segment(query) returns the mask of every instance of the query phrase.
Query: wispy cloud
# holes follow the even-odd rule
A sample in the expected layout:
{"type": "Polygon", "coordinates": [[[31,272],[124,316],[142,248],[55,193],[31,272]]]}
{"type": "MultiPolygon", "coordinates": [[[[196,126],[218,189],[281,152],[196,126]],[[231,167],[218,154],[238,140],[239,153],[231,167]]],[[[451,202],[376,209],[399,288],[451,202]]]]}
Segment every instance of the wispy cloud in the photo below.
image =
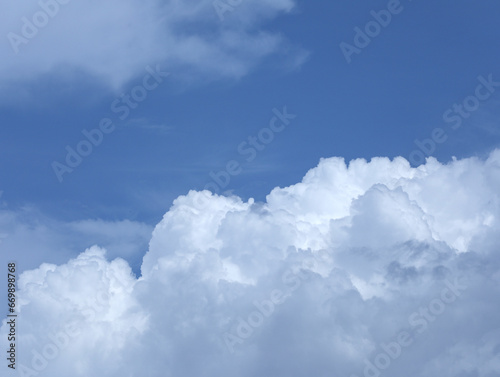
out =
{"type": "Polygon", "coordinates": [[[162,135],[170,134],[172,132],[176,129],[174,126],[167,125],[165,124],[152,122],[145,118],[134,118],[129,121],[122,126],[126,128],[131,128],[140,129],[146,131],[151,132],[162,135]]]}
{"type": "Polygon", "coordinates": [[[257,0],[233,13],[230,22],[221,23],[213,7],[212,0],[189,2],[148,0],[144,1],[130,0],[90,4],[85,2],[71,1],[61,5],[55,0],[25,3],[9,2],[2,5],[3,10],[0,16],[0,34],[4,40],[0,49],[0,83],[13,88],[24,81],[35,79],[46,73],[58,76],[61,71],[82,71],[117,89],[139,72],[144,66],[153,62],[159,62],[178,79],[209,78],[238,78],[247,74],[262,58],[277,53],[283,55],[285,64],[290,61],[300,65],[303,60],[296,58],[305,55],[302,49],[288,50],[291,45],[281,34],[264,31],[263,22],[279,14],[288,12],[294,4],[291,0],[281,1],[257,0]],[[58,10],[51,16],[41,3],[52,4],[58,10]],[[40,23],[38,17],[47,17],[48,23],[40,23]]]}

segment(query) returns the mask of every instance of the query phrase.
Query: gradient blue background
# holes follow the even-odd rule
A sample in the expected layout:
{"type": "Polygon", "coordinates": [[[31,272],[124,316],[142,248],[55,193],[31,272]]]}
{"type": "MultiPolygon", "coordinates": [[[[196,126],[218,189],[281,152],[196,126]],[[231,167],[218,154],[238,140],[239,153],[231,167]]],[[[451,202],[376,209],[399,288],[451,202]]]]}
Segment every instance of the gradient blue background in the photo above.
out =
{"type": "MultiPolygon", "coordinates": [[[[499,94],[495,93],[454,132],[442,119],[443,111],[475,92],[478,76],[491,74],[500,81],[499,27],[500,3],[494,2],[437,1],[401,1],[405,9],[348,65],[339,47],[342,41],[352,44],[355,26],[362,27],[372,19],[369,11],[384,9],[388,1],[299,1],[293,14],[279,17],[266,25],[268,29],[281,32],[292,42],[311,52],[309,58],[298,70],[286,71],[269,58],[239,81],[219,81],[182,85],[176,79],[176,71],[123,122],[116,122],[117,128],[60,184],[50,165],[55,160],[64,162],[66,144],[74,147],[82,138],[81,130],[95,128],[103,117],[118,118],[109,109],[116,95],[81,74],[79,80],[68,83],[56,76],[45,76],[30,83],[34,101],[0,104],[0,170],[2,198],[11,210],[32,204],[51,217],[65,221],[92,218],[111,220],[132,219],[154,225],[167,210],[173,199],[191,189],[202,189],[210,180],[209,172],[223,170],[228,160],[245,161],[237,151],[238,145],[267,125],[273,114],[271,109],[287,106],[289,112],[298,115],[251,163],[242,164],[243,172],[232,179],[227,189],[244,198],[253,197],[261,201],[273,187],[294,184],[323,157],[341,156],[348,160],[360,157],[368,159],[374,156],[407,157],[415,148],[414,140],[428,138],[435,127],[446,128],[449,138],[432,154],[441,161],[448,161],[453,157],[482,156],[499,144],[499,94]]],[[[142,81],[141,74],[125,86],[124,93],[142,81]]]]}

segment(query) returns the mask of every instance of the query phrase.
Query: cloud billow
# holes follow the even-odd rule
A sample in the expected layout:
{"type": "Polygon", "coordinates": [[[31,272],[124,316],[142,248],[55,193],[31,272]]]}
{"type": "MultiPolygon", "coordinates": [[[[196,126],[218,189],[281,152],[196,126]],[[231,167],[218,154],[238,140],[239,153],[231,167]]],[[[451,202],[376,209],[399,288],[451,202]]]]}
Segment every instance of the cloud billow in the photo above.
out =
{"type": "MultiPolygon", "coordinates": [[[[263,203],[193,191],[177,198],[154,231],[137,279],[126,262],[119,258],[107,261],[104,249],[94,246],[62,266],[46,264],[22,274],[19,283],[20,313],[19,364],[26,368],[23,375],[50,376],[259,376],[263,375],[382,376],[474,375],[488,377],[500,373],[498,325],[500,268],[498,246],[500,239],[500,150],[494,150],[485,161],[472,157],[443,164],[430,157],[425,165],[412,169],[405,159],[374,158],[369,162],[359,159],[346,164],[342,158],[322,159],[317,167],[309,171],[300,183],[284,188],[275,188],[263,203]]],[[[8,328],[4,320],[0,335],[3,343],[8,328]]]]}

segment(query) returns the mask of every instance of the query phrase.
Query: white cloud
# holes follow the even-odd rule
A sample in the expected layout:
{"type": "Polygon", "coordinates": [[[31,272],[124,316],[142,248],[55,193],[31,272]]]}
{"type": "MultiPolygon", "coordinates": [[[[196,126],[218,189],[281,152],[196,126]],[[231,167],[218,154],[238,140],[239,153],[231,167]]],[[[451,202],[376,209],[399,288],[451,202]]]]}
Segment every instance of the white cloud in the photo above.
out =
{"type": "Polygon", "coordinates": [[[292,47],[282,35],[261,31],[263,22],[280,14],[289,12],[294,6],[293,0],[260,0],[239,6],[227,15],[225,22],[221,22],[214,9],[212,0],[184,1],[133,0],[97,2],[81,2],[72,0],[63,5],[53,0],[41,0],[29,2],[4,2],[0,20],[0,33],[3,39],[0,48],[0,84],[13,89],[22,81],[36,78],[48,73],[67,79],[80,72],[93,76],[117,89],[150,64],[162,64],[162,68],[173,73],[176,78],[238,78],[246,74],[263,58],[276,53],[286,54],[287,50],[294,50],[285,58],[300,65],[305,55],[301,49],[292,47]],[[42,8],[40,4],[53,4],[48,8],[42,8]],[[43,14],[54,14],[46,17],[46,26],[43,14]],[[25,26],[27,21],[36,26],[25,26]]]}
{"type": "Polygon", "coordinates": [[[142,256],[147,249],[147,244],[151,236],[152,228],[143,223],[127,220],[119,221],[83,220],[68,222],[57,221],[41,213],[34,207],[25,207],[18,210],[11,210],[7,208],[0,209],[0,263],[5,265],[8,259],[13,259],[17,261],[22,269],[34,269],[44,262],[59,264],[78,254],[84,249],[96,243],[107,248],[109,258],[115,258],[120,256],[130,261],[142,256]]]}
{"type": "MultiPolygon", "coordinates": [[[[498,246],[500,239],[500,150],[496,150],[484,161],[473,158],[442,164],[431,158],[425,165],[412,169],[404,159],[375,158],[371,161],[355,160],[346,165],[341,158],[324,159],[296,185],[272,190],[265,203],[245,202],[236,197],[221,197],[193,191],[176,199],[154,231],[142,267],[142,276],[136,279],[122,259],[107,260],[102,249],[95,246],[64,265],[43,265],[22,275],[19,284],[20,299],[18,361],[41,376],[223,376],[302,375],[389,376],[491,376],[500,374],[498,327],[500,268],[498,246]]],[[[5,321],[0,332],[1,341],[5,343],[7,328],[5,321]]]]}

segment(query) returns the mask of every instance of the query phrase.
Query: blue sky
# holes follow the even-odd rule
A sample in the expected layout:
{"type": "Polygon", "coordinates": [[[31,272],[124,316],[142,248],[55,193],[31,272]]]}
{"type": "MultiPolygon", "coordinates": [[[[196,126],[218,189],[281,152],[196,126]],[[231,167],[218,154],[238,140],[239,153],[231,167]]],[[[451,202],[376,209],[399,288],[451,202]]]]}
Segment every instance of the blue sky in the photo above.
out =
{"type": "MultiPolygon", "coordinates": [[[[114,116],[109,105],[118,97],[84,71],[63,76],[56,70],[14,84],[30,94],[28,98],[5,93],[0,110],[2,120],[0,170],[5,201],[15,208],[29,203],[56,217],[66,219],[99,218],[116,220],[126,218],[155,223],[175,198],[191,189],[201,189],[210,181],[209,172],[223,169],[227,161],[240,157],[236,146],[266,126],[272,116],[272,109],[285,107],[297,117],[286,131],[278,135],[228,186],[236,194],[261,200],[271,188],[294,183],[322,157],[341,156],[348,160],[359,157],[388,156],[407,156],[415,148],[414,139],[428,138],[435,127],[449,128],[441,118],[445,110],[474,92],[478,75],[500,77],[496,45],[499,35],[497,23],[499,4],[444,1],[432,4],[421,1],[401,2],[402,10],[348,65],[339,46],[340,42],[353,43],[355,26],[364,27],[372,18],[369,11],[387,9],[387,2],[337,2],[312,1],[300,3],[290,12],[262,22],[259,29],[286,36],[290,50],[301,49],[309,54],[300,64],[293,63],[295,53],[273,54],[259,61],[241,78],[183,78],[165,64],[163,69],[171,74],[126,120],[116,122],[117,129],[60,184],[50,166],[53,161],[62,161],[66,154],[65,145],[76,146],[84,129],[96,128],[101,118],[114,116]]],[[[443,162],[454,156],[482,155],[498,145],[498,136],[475,126],[481,117],[498,117],[497,92],[456,131],[432,154],[443,162]]],[[[126,80],[118,91],[126,93],[140,82],[146,71],[126,80]]],[[[237,8],[225,14],[225,23],[246,10],[237,8]]],[[[25,48],[36,48],[36,37],[25,48]]],[[[152,67],[163,62],[151,60],[152,67]]]]}
{"type": "MultiPolygon", "coordinates": [[[[207,376],[316,375],[374,376],[376,367],[389,376],[487,376],[500,375],[498,311],[500,212],[500,102],[499,3],[493,2],[398,0],[357,1],[283,0],[110,0],[93,4],[67,0],[42,0],[35,2],[10,2],[0,5],[0,265],[17,262],[18,310],[23,319],[18,362],[38,371],[28,375],[117,377],[143,375],[207,376]],[[383,356],[388,344],[400,349],[402,356],[383,356]],[[59,356],[47,357],[47,346],[54,343],[59,356]],[[36,351],[47,360],[41,367],[31,355],[36,351]],[[414,347],[397,339],[407,331],[414,347]],[[66,328],[69,323],[79,328],[79,336],[66,328]]],[[[0,331],[2,350],[9,330],[4,319],[0,331]]]]}

